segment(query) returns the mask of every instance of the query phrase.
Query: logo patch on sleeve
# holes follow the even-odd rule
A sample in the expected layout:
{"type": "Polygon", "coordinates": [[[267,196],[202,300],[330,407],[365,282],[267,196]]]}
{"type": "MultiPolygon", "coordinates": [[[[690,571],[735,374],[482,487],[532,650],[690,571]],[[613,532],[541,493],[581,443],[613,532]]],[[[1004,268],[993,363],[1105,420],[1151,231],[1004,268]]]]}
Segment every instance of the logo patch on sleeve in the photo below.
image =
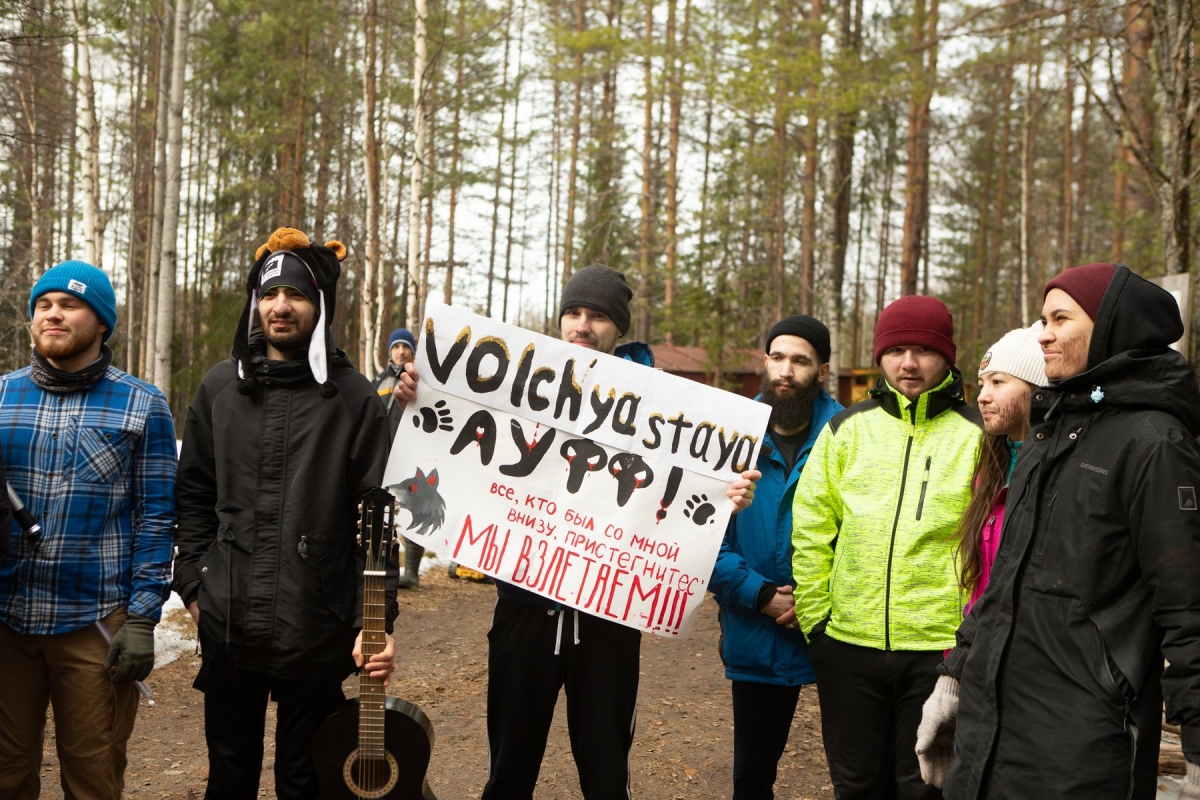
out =
{"type": "Polygon", "coordinates": [[[1196,492],[1194,487],[1190,486],[1182,486],[1178,488],[1179,509],[1185,511],[1195,511],[1198,509],[1196,492]]]}
{"type": "Polygon", "coordinates": [[[87,289],[87,285],[75,279],[71,279],[68,283],[68,289],[81,295],[86,294],[87,289]]]}

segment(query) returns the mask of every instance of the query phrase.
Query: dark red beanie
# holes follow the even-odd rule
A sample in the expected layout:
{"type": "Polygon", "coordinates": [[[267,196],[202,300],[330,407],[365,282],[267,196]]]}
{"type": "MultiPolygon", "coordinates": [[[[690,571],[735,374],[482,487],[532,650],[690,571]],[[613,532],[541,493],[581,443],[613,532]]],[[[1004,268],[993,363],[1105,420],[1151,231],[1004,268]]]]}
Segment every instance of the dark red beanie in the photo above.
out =
{"type": "Polygon", "coordinates": [[[899,298],[884,309],[879,315],[875,332],[874,360],[877,365],[883,353],[889,348],[904,345],[919,345],[932,349],[945,357],[951,366],[957,358],[952,315],[944,303],[936,298],[922,295],[912,295],[899,298]]]}
{"type": "Polygon", "coordinates": [[[1046,285],[1043,292],[1043,301],[1051,289],[1059,288],[1073,298],[1094,322],[1104,295],[1116,271],[1116,266],[1110,263],[1093,263],[1086,265],[1070,268],[1051,279],[1046,285]]]}

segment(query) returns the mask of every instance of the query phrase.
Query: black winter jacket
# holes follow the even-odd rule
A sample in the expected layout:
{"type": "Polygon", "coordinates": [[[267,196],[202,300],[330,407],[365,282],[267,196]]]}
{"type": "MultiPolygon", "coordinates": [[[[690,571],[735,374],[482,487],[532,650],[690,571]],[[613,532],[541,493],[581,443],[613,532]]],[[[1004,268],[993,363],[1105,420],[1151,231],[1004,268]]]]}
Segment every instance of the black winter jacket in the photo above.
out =
{"type": "Polygon", "coordinates": [[[961,680],[956,739],[959,758],[943,792],[947,800],[970,798],[1154,798],[1163,691],[1170,721],[1182,724],[1186,758],[1200,763],[1200,515],[1196,500],[1200,484],[1200,390],[1184,358],[1164,346],[1182,333],[1177,308],[1165,292],[1119,266],[1097,314],[1086,372],[1033,392],[1031,430],[1010,482],[1002,541],[986,592],[958,630],[958,644],[941,668],[961,680]]]}
{"type": "MultiPolygon", "coordinates": [[[[383,407],[367,379],[355,370],[341,351],[331,359],[330,379],[339,391],[323,398],[306,361],[269,361],[256,357],[257,390],[240,394],[235,360],[222,361],[206,374],[187,412],[177,482],[178,546],[173,586],[185,601],[199,600],[201,633],[226,647],[239,667],[287,678],[341,680],[355,669],[350,653],[361,622],[363,552],[357,545],[357,499],[366,489],[380,485],[388,454],[388,430],[383,407]]],[[[389,565],[387,631],[396,615],[396,564],[389,565]]]]}

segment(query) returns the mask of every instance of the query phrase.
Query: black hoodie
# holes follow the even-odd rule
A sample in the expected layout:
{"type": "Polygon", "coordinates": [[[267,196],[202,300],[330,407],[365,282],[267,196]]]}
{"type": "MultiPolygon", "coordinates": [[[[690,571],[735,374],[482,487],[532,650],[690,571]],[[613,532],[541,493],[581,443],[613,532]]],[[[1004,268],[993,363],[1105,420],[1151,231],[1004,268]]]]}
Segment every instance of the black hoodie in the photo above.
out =
{"type": "Polygon", "coordinates": [[[1200,484],[1200,390],[1184,358],[1167,346],[1183,334],[1178,308],[1170,294],[1119,266],[1097,312],[1086,372],[1033,391],[1030,435],[1010,481],[1002,541],[986,592],[959,629],[958,642],[941,670],[961,680],[956,742],[960,758],[943,791],[948,800],[979,797],[1152,798],[1156,795],[1158,728],[1164,692],[1169,720],[1182,725],[1186,758],[1200,764],[1200,515],[1196,500],[1200,484]]]}

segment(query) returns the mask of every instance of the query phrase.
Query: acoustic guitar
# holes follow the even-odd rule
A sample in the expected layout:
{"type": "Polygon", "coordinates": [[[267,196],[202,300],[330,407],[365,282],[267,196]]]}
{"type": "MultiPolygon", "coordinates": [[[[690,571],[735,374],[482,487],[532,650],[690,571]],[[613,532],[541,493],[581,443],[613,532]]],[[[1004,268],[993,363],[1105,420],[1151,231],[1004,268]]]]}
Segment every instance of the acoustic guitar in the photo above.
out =
{"type": "MultiPolygon", "coordinates": [[[[347,701],[346,707],[333,713],[319,728],[312,745],[318,778],[321,800],[340,800],[344,798],[367,798],[383,800],[436,800],[425,777],[435,739],[429,718],[416,704],[387,695],[382,680],[359,674],[359,699],[347,701]]],[[[366,549],[362,627],[362,651],[365,659],[385,650],[385,573],[390,550],[396,543],[393,534],[395,503],[393,495],[383,488],[368,490],[359,505],[359,546],[366,549]]]]}

